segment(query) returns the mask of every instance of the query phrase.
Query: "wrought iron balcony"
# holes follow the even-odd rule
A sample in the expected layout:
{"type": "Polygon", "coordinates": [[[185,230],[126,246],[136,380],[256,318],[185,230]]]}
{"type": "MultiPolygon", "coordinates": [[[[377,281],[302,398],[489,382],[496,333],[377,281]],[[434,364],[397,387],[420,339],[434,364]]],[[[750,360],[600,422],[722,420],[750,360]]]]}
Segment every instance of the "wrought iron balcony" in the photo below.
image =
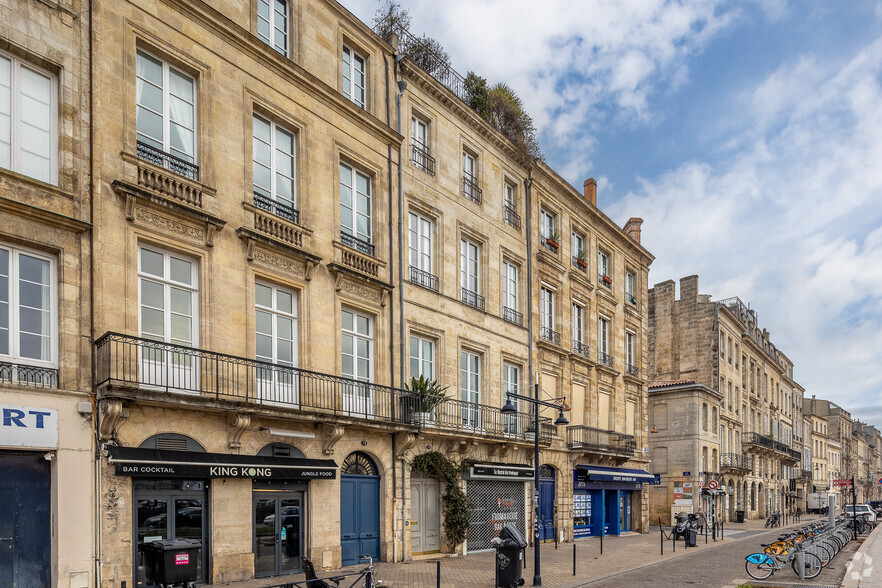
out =
{"type": "Polygon", "coordinates": [[[560,346],[561,340],[561,336],[559,332],[557,332],[550,328],[546,327],[540,327],[540,335],[543,340],[553,343],[560,346]]]}
{"type": "Polygon", "coordinates": [[[581,355],[585,357],[590,357],[590,352],[589,345],[577,340],[573,340],[572,344],[572,348],[573,352],[581,355]]]}
{"type": "Polygon", "coordinates": [[[483,311],[485,308],[485,302],[484,297],[471,290],[465,288],[461,288],[461,301],[466,304],[483,311]]]}
{"type": "Polygon", "coordinates": [[[799,473],[799,477],[802,479],[808,480],[812,480],[812,471],[810,470],[800,470],[799,473]]]}
{"type": "Polygon", "coordinates": [[[546,249],[554,253],[557,253],[558,247],[553,246],[549,241],[547,237],[540,235],[540,245],[546,249]]]}
{"type": "Polygon", "coordinates": [[[58,370],[53,368],[42,367],[23,364],[4,362],[0,362],[0,384],[5,383],[9,383],[15,385],[23,385],[44,388],[58,388],[58,370]]]}
{"type": "Polygon", "coordinates": [[[613,356],[603,352],[598,352],[598,360],[600,363],[612,368],[614,365],[614,360],[613,356]]]}
{"type": "Polygon", "coordinates": [[[502,311],[502,317],[505,321],[522,326],[523,324],[523,314],[511,308],[503,306],[502,311]]]}
{"type": "Polygon", "coordinates": [[[144,160],[179,174],[195,181],[199,181],[199,166],[195,164],[165,152],[139,140],[137,143],[137,157],[144,160]]]}
{"type": "Polygon", "coordinates": [[[345,232],[341,232],[341,242],[345,245],[353,248],[361,252],[374,257],[375,246],[372,243],[365,241],[345,232]]]}
{"type": "Polygon", "coordinates": [[[464,174],[462,182],[462,194],[468,199],[478,204],[482,204],[482,191],[478,185],[477,179],[468,174],[464,174]]]}
{"type": "Polygon", "coordinates": [[[412,143],[412,162],[421,170],[432,175],[435,175],[435,159],[429,155],[429,147],[415,140],[412,143]]]}
{"type": "Polygon", "coordinates": [[[420,286],[437,292],[439,289],[438,277],[431,274],[414,266],[410,266],[410,282],[420,286]]]}
{"type": "Polygon", "coordinates": [[[299,224],[299,211],[290,206],[272,199],[254,190],[253,197],[255,206],[286,220],[299,224]]]}
{"type": "Polygon", "coordinates": [[[775,440],[770,437],[753,432],[748,434],[743,437],[743,445],[766,449],[777,452],[785,459],[789,461],[798,461],[802,458],[799,452],[790,448],[785,444],[775,440]]]}
{"type": "Polygon", "coordinates": [[[511,207],[505,204],[503,208],[503,213],[504,221],[515,229],[520,230],[521,226],[521,216],[511,207]]]}
{"type": "MultiPolygon", "coordinates": [[[[237,403],[257,407],[262,406],[293,409],[298,413],[322,418],[335,417],[398,425],[527,442],[531,440],[532,414],[520,412],[503,415],[501,408],[449,398],[425,413],[418,395],[406,390],[257,360],[140,338],[110,332],[96,342],[98,388],[124,390],[129,394],[136,390],[151,394],[160,392],[165,399],[237,403]]],[[[541,439],[547,440],[557,432],[549,417],[540,417],[541,439]]]]}
{"type": "Polygon", "coordinates": [[[626,363],[625,370],[626,368],[626,373],[631,376],[637,378],[639,377],[639,368],[629,363],[626,363]]]}
{"type": "Polygon", "coordinates": [[[753,465],[753,461],[751,457],[733,453],[725,453],[720,455],[720,471],[736,470],[748,472],[752,471],[753,465]]]}
{"type": "Polygon", "coordinates": [[[609,430],[605,430],[581,425],[567,426],[567,444],[570,449],[589,452],[611,454],[623,457],[630,457],[636,452],[636,442],[633,436],[624,434],[609,430]]]}

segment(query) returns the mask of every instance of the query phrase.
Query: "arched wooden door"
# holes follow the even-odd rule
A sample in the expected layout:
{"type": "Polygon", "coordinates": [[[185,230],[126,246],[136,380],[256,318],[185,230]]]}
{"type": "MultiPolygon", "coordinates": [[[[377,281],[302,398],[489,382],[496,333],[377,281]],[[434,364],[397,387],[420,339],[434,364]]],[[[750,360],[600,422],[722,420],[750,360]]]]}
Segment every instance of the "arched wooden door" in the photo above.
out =
{"type": "Polygon", "coordinates": [[[369,456],[361,452],[353,452],[344,460],[341,470],[341,539],[342,561],[343,566],[358,564],[360,555],[369,555],[375,560],[379,560],[380,552],[380,478],[377,466],[369,456]]]}

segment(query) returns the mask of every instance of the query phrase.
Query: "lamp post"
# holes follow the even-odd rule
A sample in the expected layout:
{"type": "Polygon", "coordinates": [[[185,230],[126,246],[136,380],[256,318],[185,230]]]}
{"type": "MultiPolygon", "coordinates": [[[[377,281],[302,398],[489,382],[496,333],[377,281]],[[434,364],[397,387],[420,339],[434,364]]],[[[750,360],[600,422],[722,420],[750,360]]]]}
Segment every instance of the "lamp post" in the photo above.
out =
{"type": "Polygon", "coordinates": [[[539,386],[538,381],[534,386],[534,397],[525,396],[512,392],[506,392],[506,401],[501,410],[502,415],[516,413],[517,409],[512,402],[512,399],[520,400],[533,404],[534,459],[534,519],[533,523],[534,545],[534,567],[533,586],[541,586],[539,531],[539,502],[538,498],[540,474],[540,465],[539,458],[540,454],[539,437],[539,410],[540,406],[553,408],[559,410],[559,415],[554,422],[555,425],[565,425],[570,424],[562,412],[568,408],[564,398],[556,399],[552,402],[544,401],[539,399],[539,386]]]}

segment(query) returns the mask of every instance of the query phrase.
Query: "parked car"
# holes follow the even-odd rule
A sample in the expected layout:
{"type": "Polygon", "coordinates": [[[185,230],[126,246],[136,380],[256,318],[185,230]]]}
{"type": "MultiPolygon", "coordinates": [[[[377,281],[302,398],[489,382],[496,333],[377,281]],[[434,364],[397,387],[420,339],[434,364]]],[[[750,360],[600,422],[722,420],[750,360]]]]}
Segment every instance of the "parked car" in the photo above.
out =
{"type": "Polygon", "coordinates": [[[875,510],[871,508],[869,504],[858,504],[856,505],[846,505],[844,509],[845,514],[850,518],[856,516],[854,515],[861,516],[866,515],[871,522],[876,522],[876,514],[875,510]]]}

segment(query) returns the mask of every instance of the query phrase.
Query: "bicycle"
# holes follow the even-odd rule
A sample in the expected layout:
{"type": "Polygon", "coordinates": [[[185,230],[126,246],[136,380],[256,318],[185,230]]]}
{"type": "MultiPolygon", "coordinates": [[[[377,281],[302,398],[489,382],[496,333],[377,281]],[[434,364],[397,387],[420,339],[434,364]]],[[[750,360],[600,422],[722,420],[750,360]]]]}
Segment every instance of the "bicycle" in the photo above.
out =
{"type": "Polygon", "coordinates": [[[804,578],[811,579],[820,574],[823,566],[820,559],[817,555],[803,550],[800,544],[791,540],[785,540],[770,544],[762,544],[767,549],[762,553],[756,553],[746,556],[745,569],[752,578],[759,580],[764,580],[790,563],[795,574],[800,575],[796,556],[797,552],[801,552],[803,558],[804,578]]]}
{"type": "Polygon", "coordinates": [[[343,581],[349,578],[355,577],[352,583],[345,588],[377,588],[382,584],[382,580],[375,579],[374,574],[374,564],[371,556],[363,555],[359,559],[368,561],[368,566],[359,571],[322,578],[318,578],[315,573],[313,563],[307,558],[303,558],[303,566],[306,579],[302,581],[285,584],[273,588],[340,588],[343,581]],[[364,578],[364,583],[359,582],[364,578]]]}

